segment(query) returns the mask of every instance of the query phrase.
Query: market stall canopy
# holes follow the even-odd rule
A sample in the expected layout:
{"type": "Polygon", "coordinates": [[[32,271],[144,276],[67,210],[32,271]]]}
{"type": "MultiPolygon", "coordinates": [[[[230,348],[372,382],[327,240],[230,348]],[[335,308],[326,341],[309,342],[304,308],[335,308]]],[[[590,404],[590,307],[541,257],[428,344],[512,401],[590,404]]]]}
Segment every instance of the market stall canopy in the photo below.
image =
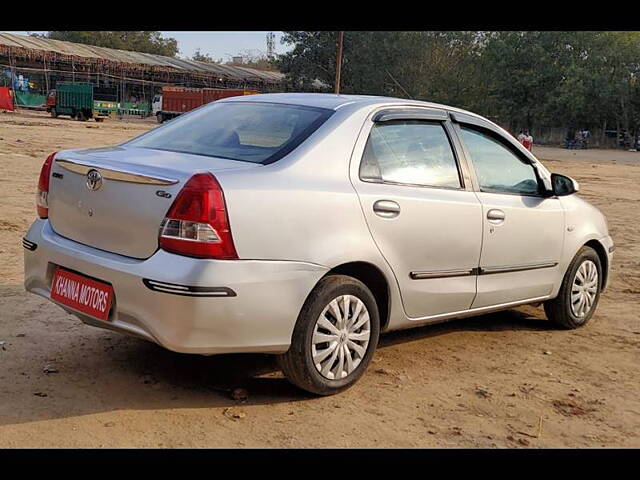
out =
{"type": "Polygon", "coordinates": [[[18,35],[7,33],[0,33],[0,57],[9,53],[31,56],[34,60],[45,59],[88,61],[98,63],[106,62],[122,64],[127,64],[128,68],[143,67],[161,70],[172,70],[218,76],[222,79],[251,82],[280,83],[284,76],[281,72],[260,70],[245,67],[202,62],[159,55],[100,47],[44,38],[18,35]]]}

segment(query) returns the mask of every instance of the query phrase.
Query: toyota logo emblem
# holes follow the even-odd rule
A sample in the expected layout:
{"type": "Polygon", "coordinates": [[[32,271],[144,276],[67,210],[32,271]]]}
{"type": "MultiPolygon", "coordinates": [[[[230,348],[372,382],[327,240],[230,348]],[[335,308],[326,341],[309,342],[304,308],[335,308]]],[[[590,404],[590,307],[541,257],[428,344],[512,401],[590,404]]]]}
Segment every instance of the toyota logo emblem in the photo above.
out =
{"type": "Polygon", "coordinates": [[[88,189],[94,191],[99,190],[102,185],[102,175],[97,170],[93,169],[87,173],[87,177],[86,184],[88,189]]]}

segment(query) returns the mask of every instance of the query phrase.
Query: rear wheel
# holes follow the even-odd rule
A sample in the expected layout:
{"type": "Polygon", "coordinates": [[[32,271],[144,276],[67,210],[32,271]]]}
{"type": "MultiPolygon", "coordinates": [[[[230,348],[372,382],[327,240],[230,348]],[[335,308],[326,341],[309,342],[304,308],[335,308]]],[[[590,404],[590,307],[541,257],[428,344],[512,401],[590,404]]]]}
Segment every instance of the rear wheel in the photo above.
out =
{"type": "Polygon", "coordinates": [[[290,349],[284,354],[279,356],[279,362],[286,377],[295,385],[309,392],[320,395],[331,395],[349,388],[362,376],[373,355],[378,342],[380,323],[376,302],[370,290],[361,282],[351,277],[340,275],[332,275],[322,279],[310,294],[299,315],[293,334],[290,349]]]}
{"type": "Polygon", "coordinates": [[[584,246],[578,252],[572,261],[567,270],[557,297],[544,303],[544,308],[548,319],[562,329],[574,329],[585,325],[592,317],[596,309],[599,300],[602,283],[602,268],[598,254],[590,247],[584,246]]]}

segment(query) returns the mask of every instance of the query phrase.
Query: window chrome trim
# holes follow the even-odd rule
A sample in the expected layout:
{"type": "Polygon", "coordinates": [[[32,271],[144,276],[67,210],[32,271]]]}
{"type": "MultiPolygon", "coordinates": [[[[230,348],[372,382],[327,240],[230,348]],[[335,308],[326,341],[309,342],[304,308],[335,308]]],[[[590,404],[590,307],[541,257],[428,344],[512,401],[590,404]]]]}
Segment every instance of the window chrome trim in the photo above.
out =
{"type": "Polygon", "coordinates": [[[361,181],[367,183],[371,183],[387,185],[391,185],[407,187],[429,188],[436,189],[441,189],[455,191],[465,191],[465,188],[461,187],[455,187],[440,185],[436,185],[418,184],[398,182],[368,178],[360,178],[361,181]]]}
{"type": "Polygon", "coordinates": [[[153,176],[136,172],[109,167],[96,163],[86,163],[73,160],[63,159],[56,159],[55,162],[63,168],[69,171],[83,175],[85,175],[91,170],[96,170],[101,174],[103,178],[116,181],[144,184],[163,185],[172,185],[178,183],[178,180],[165,177],[153,176]]]}
{"type": "Polygon", "coordinates": [[[483,190],[481,187],[478,192],[482,193],[500,195],[508,195],[524,197],[543,198],[543,199],[550,198],[555,198],[540,194],[520,193],[516,192],[500,191],[483,190]]]}

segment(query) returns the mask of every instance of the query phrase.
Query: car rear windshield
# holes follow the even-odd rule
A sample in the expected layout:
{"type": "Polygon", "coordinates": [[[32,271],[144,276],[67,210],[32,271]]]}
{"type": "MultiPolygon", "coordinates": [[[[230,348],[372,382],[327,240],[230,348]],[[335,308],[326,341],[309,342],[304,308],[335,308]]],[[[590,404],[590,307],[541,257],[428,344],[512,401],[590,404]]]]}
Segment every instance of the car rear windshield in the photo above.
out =
{"type": "Polygon", "coordinates": [[[164,126],[126,143],[128,146],[181,152],[263,164],[271,163],[281,158],[294,149],[318,128],[334,111],[326,109],[294,105],[242,101],[213,103],[174,120],[164,126]]]}

